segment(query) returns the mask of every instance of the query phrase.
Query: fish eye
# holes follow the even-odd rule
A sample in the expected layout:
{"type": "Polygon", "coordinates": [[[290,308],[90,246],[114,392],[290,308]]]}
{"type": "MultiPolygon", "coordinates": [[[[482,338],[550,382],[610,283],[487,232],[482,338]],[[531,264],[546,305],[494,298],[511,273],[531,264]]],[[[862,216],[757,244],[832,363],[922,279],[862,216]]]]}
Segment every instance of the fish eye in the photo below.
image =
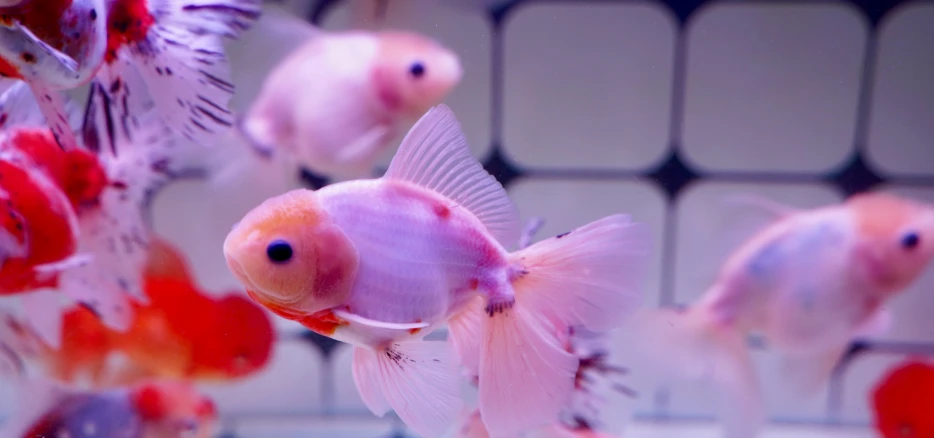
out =
{"type": "Polygon", "coordinates": [[[287,262],[292,258],[293,250],[290,244],[282,240],[275,240],[267,246],[267,257],[273,262],[279,264],[287,262]]]}
{"type": "Polygon", "coordinates": [[[426,72],[426,68],[422,62],[415,61],[409,68],[409,72],[412,77],[417,79],[423,76],[426,72]]]}
{"type": "Polygon", "coordinates": [[[915,232],[908,232],[902,237],[901,242],[901,246],[905,249],[910,250],[914,249],[919,246],[920,242],[920,236],[915,232]]]}

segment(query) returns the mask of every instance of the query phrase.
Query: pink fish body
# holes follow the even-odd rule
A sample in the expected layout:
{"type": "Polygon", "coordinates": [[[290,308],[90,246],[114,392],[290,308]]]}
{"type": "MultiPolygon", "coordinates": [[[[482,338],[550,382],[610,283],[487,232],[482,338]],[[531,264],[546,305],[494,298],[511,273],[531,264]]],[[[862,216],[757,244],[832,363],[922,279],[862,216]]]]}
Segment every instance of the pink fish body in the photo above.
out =
{"type": "Polygon", "coordinates": [[[369,177],[375,162],[406,126],[417,119],[432,106],[438,104],[460,80],[462,72],[458,57],[453,52],[427,37],[407,31],[388,31],[373,33],[360,31],[328,32],[308,27],[308,41],[292,52],[267,77],[258,96],[242,121],[242,130],[255,149],[266,155],[287,157],[319,174],[340,177],[369,177]]]}
{"type": "Polygon", "coordinates": [[[517,252],[510,253],[503,246],[517,240],[519,233],[517,211],[500,185],[472,157],[454,116],[444,106],[430,110],[410,131],[384,178],[336,183],[317,191],[298,190],[270,199],[246,215],[227,237],[224,247],[229,267],[253,298],[279,314],[298,321],[320,333],[354,345],[353,374],[365,404],[378,416],[393,408],[414,431],[427,436],[438,436],[454,423],[461,410],[460,361],[479,371],[480,407],[488,427],[499,437],[549,422],[565,407],[573,392],[577,360],[562,345],[564,325],[578,323],[604,330],[615,325],[638,300],[638,267],[645,256],[641,230],[624,215],[611,216],[517,252]],[[425,334],[448,321],[453,343],[420,340],[425,334]],[[539,378],[554,382],[553,388],[542,388],[539,378]]]}
{"type": "Polygon", "coordinates": [[[730,389],[737,409],[730,409],[735,415],[727,419],[730,436],[753,436],[764,415],[761,398],[744,339],[746,333],[757,332],[763,334],[769,345],[782,353],[790,389],[804,396],[824,382],[853,339],[882,331],[888,326],[890,317],[882,305],[913,282],[929,264],[934,252],[934,207],[885,193],[857,194],[842,204],[804,211],[783,208],[780,219],[751,238],[727,260],[713,285],[695,306],[680,314],[666,310],[646,317],[656,335],[651,349],[669,365],[695,370],[685,372],[699,378],[698,370],[711,369],[715,378],[730,389]],[[668,332],[669,339],[658,334],[668,332]]]}

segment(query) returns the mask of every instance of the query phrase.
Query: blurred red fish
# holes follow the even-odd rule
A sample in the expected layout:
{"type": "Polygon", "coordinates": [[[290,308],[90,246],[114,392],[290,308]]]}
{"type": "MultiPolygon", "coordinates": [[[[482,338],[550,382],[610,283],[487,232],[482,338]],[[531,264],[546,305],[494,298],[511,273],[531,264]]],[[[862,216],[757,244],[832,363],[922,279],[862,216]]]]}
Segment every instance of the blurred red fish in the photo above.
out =
{"type": "MultiPolygon", "coordinates": [[[[164,242],[153,239],[145,280],[145,290],[150,302],[146,305],[134,304],[135,320],[126,333],[105,327],[93,313],[83,307],[75,307],[64,316],[61,349],[32,347],[33,354],[52,377],[72,383],[86,377],[95,385],[128,384],[147,377],[189,378],[203,380],[226,380],[240,378],[259,371],[267,364],[271,354],[274,335],[271,321],[262,308],[243,296],[231,294],[217,298],[206,295],[195,286],[185,258],[175,248],[164,242]],[[107,363],[113,353],[121,353],[127,357],[128,362],[115,366],[107,363]]],[[[19,339],[12,342],[23,352],[35,336],[14,320],[8,319],[8,327],[19,339]]]]}
{"type": "Polygon", "coordinates": [[[873,407],[875,428],[886,438],[917,438],[934,436],[934,369],[934,365],[917,360],[913,360],[902,364],[883,377],[873,390],[871,397],[873,407]]]}
{"type": "MultiPolygon", "coordinates": [[[[114,106],[97,88],[93,87],[82,125],[84,148],[65,151],[57,147],[34,98],[25,85],[21,83],[15,85],[0,97],[0,124],[5,129],[0,136],[0,165],[4,171],[0,188],[0,295],[18,295],[26,308],[30,323],[46,341],[56,347],[60,333],[60,295],[40,288],[52,288],[87,306],[110,327],[120,330],[128,328],[132,318],[131,297],[142,299],[142,276],[149,231],[143,216],[144,202],[152,191],[170,179],[170,148],[175,144],[164,125],[153,120],[153,111],[133,118],[114,117],[114,106]]],[[[70,123],[77,125],[78,110],[69,107],[70,123]]]]}
{"type": "Polygon", "coordinates": [[[222,129],[232,127],[233,117],[226,107],[234,89],[229,79],[230,74],[223,51],[223,39],[236,37],[259,17],[261,0],[23,0],[12,6],[0,7],[0,76],[23,80],[31,87],[54,134],[65,150],[77,147],[77,140],[67,121],[61,90],[73,89],[97,77],[104,85],[111,100],[123,103],[125,115],[145,111],[143,101],[135,100],[136,95],[151,95],[164,122],[189,139],[204,142],[222,129]],[[142,74],[143,82],[133,88],[126,86],[125,75],[135,73],[142,74]]]}
{"type": "Polygon", "coordinates": [[[86,438],[95,437],[124,438],[177,438],[182,436],[194,438],[209,438],[216,427],[217,412],[213,401],[201,394],[192,386],[185,383],[169,381],[147,381],[131,387],[102,391],[83,391],[46,381],[23,382],[20,388],[20,407],[11,424],[5,424],[2,436],[27,438],[52,437],[86,438]]]}

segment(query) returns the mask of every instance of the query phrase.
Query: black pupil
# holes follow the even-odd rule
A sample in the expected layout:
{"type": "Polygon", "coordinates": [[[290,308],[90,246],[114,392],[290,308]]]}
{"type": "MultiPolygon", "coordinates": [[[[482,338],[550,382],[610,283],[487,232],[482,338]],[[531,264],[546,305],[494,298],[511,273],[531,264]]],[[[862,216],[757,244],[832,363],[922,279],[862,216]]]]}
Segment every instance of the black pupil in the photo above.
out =
{"type": "Polygon", "coordinates": [[[920,243],[920,238],[917,233],[912,232],[905,235],[902,239],[902,246],[907,249],[913,249],[917,247],[920,243]]]}
{"type": "Polygon", "coordinates": [[[416,62],[410,66],[410,73],[413,77],[418,78],[424,75],[425,71],[425,68],[423,64],[419,62],[416,62]]]}
{"type": "Polygon", "coordinates": [[[278,240],[271,243],[267,248],[267,255],[270,260],[276,263],[283,263],[288,261],[292,257],[293,251],[291,246],[286,242],[278,240]]]}

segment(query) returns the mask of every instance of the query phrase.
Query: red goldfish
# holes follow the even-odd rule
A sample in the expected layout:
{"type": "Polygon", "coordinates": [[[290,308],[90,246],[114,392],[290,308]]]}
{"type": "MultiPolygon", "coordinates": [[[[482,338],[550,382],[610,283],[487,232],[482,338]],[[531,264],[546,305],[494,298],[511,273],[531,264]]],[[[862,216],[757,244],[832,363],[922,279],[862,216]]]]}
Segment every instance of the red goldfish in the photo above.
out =
{"type": "Polygon", "coordinates": [[[934,418],[931,414],[934,410],[934,365],[914,359],[900,365],[883,377],[873,390],[871,396],[871,403],[873,407],[875,428],[884,438],[927,437],[934,435],[934,418]]]}
{"type": "Polygon", "coordinates": [[[263,368],[270,359],[274,337],[272,324],[263,309],[242,296],[232,294],[217,298],[206,295],[194,285],[186,260],[175,248],[160,240],[153,240],[145,277],[145,291],[150,303],[134,305],[134,320],[128,331],[122,332],[105,327],[93,313],[79,305],[66,313],[63,319],[61,348],[55,349],[40,345],[26,327],[11,318],[6,321],[8,331],[15,337],[7,342],[13,350],[36,359],[45,368],[46,374],[58,380],[75,383],[82,378],[88,378],[94,386],[134,383],[140,379],[152,377],[206,380],[228,380],[247,376],[263,368]],[[116,365],[109,361],[114,354],[122,354],[128,360],[116,365]]]}
{"type": "Polygon", "coordinates": [[[84,391],[48,381],[31,381],[20,385],[21,405],[11,424],[5,424],[2,436],[13,438],[59,437],[82,438],[101,437],[118,438],[177,438],[182,436],[194,438],[210,438],[216,427],[218,418],[214,402],[201,394],[192,386],[185,383],[159,380],[144,382],[131,387],[97,391],[84,391]]]}
{"type": "Polygon", "coordinates": [[[110,100],[123,103],[121,110],[129,115],[145,111],[134,96],[151,94],[161,118],[171,129],[200,144],[211,140],[211,136],[232,126],[233,118],[226,105],[233,92],[222,44],[224,37],[235,38],[260,15],[260,0],[24,0],[15,5],[0,8],[0,75],[27,82],[38,99],[50,127],[65,149],[74,149],[78,143],[67,121],[61,90],[73,89],[97,77],[105,86],[105,92],[110,100]],[[142,86],[130,87],[124,81],[126,74],[142,74],[142,86]]]}
{"type": "Polygon", "coordinates": [[[581,325],[600,332],[613,328],[639,303],[642,266],[646,255],[645,231],[624,215],[610,216],[515,252],[505,249],[520,237],[518,211],[502,187],[469,152],[467,142],[453,113],[444,105],[429,110],[407,135],[383,178],[342,182],[316,190],[296,190],[269,199],[245,215],[227,236],[223,249],[229,267],[254,300],[286,318],[295,320],[321,334],[353,345],[353,376],[365,404],[378,416],[393,408],[408,426],[423,436],[438,436],[453,424],[461,410],[459,363],[471,364],[479,379],[479,408],[488,429],[496,436],[507,435],[551,422],[572,399],[578,360],[561,345],[569,326],[581,325]],[[446,322],[454,342],[424,341],[422,337],[446,322]]]}
{"type": "Polygon", "coordinates": [[[376,161],[405,129],[431,107],[439,103],[459,83],[462,73],[458,55],[428,37],[408,31],[386,31],[375,33],[359,31],[331,32],[318,29],[284,12],[265,12],[275,26],[292,26],[304,30],[307,40],[277,65],[264,81],[260,93],[241,121],[241,132],[262,157],[295,162],[317,173],[335,178],[369,177],[376,161]]]}
{"type": "Polygon", "coordinates": [[[86,148],[64,151],[57,147],[48,129],[40,128],[42,117],[36,102],[23,84],[16,84],[4,94],[0,103],[0,119],[6,128],[0,147],[5,173],[1,182],[4,214],[4,232],[0,234],[3,257],[0,261],[0,294],[15,294],[23,299],[31,323],[45,339],[55,345],[60,332],[57,295],[38,288],[53,288],[90,307],[111,327],[124,330],[131,320],[130,297],[142,297],[140,277],[149,233],[142,215],[143,203],[148,193],[169,180],[171,137],[150,112],[136,117],[114,117],[114,102],[108,102],[97,86],[93,88],[82,126],[86,148]]]}
{"type": "Polygon", "coordinates": [[[770,347],[782,353],[789,387],[804,396],[823,384],[854,338],[884,330],[890,318],[883,305],[915,281],[934,257],[934,206],[883,193],[856,194],[842,204],[802,211],[768,202],[779,219],[746,242],[725,262],[714,283],[696,305],[684,311],[649,311],[635,319],[652,335],[640,336],[652,361],[663,368],[676,367],[681,375],[696,378],[709,378],[721,384],[734,404],[724,415],[728,437],[754,437],[764,418],[763,401],[744,337],[749,331],[763,334],[770,347]]]}

